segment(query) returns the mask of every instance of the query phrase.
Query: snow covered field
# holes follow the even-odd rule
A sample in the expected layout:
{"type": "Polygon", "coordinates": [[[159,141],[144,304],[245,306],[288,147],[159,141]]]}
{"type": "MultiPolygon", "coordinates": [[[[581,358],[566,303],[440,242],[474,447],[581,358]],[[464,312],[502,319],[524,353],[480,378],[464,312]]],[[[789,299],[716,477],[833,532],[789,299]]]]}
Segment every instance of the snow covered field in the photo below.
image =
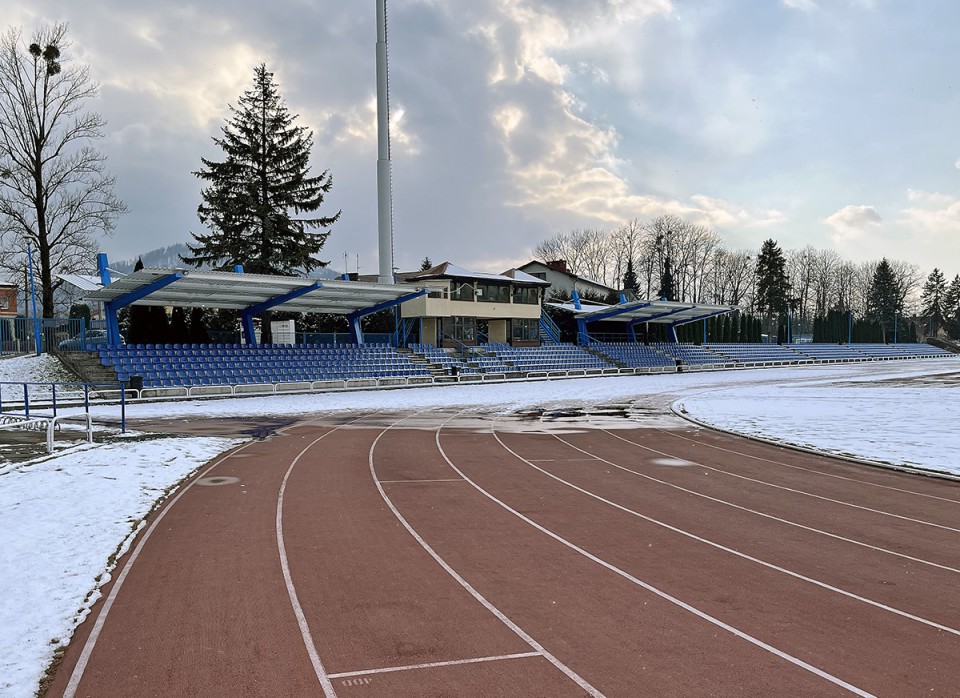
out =
{"type": "MultiPolygon", "coordinates": [[[[959,441],[950,429],[960,418],[960,359],[948,359],[629,377],[603,377],[543,382],[472,385],[128,405],[128,419],[288,416],[441,408],[505,415],[520,410],[587,407],[591,405],[633,403],[664,416],[674,401],[697,419],[724,428],[839,453],[960,474],[960,464],[950,459],[959,441]]],[[[58,644],[65,642],[98,596],[97,586],[108,579],[111,555],[127,546],[143,518],[160,498],[185,476],[238,441],[219,438],[162,438],[129,439],[72,448],[51,457],[18,464],[0,462],[0,585],[5,591],[0,602],[0,696],[29,698],[58,644]]],[[[0,360],[0,381],[57,380],[52,359],[29,357],[0,360]]],[[[116,406],[94,409],[112,420],[118,415],[116,406]]]]}

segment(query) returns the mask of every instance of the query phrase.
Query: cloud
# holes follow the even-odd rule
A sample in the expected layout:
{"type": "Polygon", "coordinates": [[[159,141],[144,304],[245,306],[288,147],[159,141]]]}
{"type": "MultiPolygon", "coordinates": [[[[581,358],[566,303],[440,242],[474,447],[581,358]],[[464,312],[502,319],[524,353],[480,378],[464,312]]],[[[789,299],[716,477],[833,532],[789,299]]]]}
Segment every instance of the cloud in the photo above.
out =
{"type": "Polygon", "coordinates": [[[858,239],[870,228],[882,224],[882,219],[874,206],[864,205],[847,205],[822,221],[833,229],[832,238],[838,245],[858,239]]]}
{"type": "Polygon", "coordinates": [[[782,4],[787,8],[806,12],[810,12],[819,9],[818,6],[814,0],[782,0],[782,4]]]}
{"type": "Polygon", "coordinates": [[[902,222],[915,231],[931,236],[955,237],[960,234],[960,199],[949,194],[933,193],[910,189],[907,193],[908,201],[915,205],[900,211],[902,222]]]}

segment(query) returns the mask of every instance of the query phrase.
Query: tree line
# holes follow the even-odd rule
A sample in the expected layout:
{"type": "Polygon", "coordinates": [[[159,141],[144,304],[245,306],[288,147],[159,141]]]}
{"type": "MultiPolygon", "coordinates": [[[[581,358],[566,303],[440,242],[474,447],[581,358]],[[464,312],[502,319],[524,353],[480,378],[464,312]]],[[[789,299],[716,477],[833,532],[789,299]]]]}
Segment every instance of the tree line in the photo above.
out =
{"type": "Polygon", "coordinates": [[[784,337],[788,322],[793,336],[803,333],[819,341],[844,341],[853,336],[855,341],[891,341],[909,336],[911,320],[925,336],[945,332],[957,337],[960,331],[960,274],[948,285],[939,269],[932,272],[925,285],[920,268],[911,263],[890,259],[860,262],[848,261],[835,251],[808,246],[784,252],[774,240],[765,240],[759,250],[734,250],[727,247],[718,231],[668,214],[646,221],[634,219],[613,230],[581,229],[558,233],[538,243],[533,252],[540,261],[566,260],[569,271],[641,298],[668,298],[676,301],[739,306],[748,314],[764,317],[764,332],[784,337]],[[845,318],[842,333],[838,318],[845,318]]]}

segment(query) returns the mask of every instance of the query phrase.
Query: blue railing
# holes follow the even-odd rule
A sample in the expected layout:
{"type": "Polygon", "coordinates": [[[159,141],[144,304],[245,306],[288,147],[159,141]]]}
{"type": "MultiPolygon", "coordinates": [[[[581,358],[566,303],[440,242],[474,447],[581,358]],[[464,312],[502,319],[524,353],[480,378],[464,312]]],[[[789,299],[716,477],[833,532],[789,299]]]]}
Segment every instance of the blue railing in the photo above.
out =
{"type": "Polygon", "coordinates": [[[561,332],[559,327],[545,311],[542,310],[540,320],[540,327],[555,344],[559,344],[561,340],[561,332]]]}

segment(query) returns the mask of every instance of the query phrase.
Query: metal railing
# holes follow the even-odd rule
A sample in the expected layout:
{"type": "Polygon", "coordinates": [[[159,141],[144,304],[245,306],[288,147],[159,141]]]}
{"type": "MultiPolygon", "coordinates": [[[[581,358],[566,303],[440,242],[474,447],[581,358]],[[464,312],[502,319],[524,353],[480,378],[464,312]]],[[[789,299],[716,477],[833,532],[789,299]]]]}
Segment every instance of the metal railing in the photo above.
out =
{"type": "Polygon", "coordinates": [[[83,406],[83,413],[89,416],[91,404],[98,405],[118,404],[120,411],[120,423],[121,433],[125,433],[127,392],[132,392],[120,382],[96,383],[46,382],[13,382],[5,381],[0,383],[0,416],[22,416],[26,419],[34,418],[53,419],[60,417],[58,410],[83,406]],[[43,414],[43,410],[49,410],[51,414],[43,414]]]}

